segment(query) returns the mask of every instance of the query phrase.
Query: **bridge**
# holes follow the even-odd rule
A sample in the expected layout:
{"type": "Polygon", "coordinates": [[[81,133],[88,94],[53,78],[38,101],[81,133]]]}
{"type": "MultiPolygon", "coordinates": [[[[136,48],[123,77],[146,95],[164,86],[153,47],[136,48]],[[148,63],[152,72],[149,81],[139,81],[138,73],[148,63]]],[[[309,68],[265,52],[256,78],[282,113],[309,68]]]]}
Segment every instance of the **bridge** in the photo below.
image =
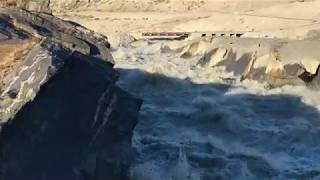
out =
{"type": "Polygon", "coordinates": [[[247,32],[242,32],[224,31],[211,31],[207,32],[146,32],[142,33],[142,37],[153,39],[184,39],[192,36],[193,37],[232,37],[239,38],[245,34],[247,32]]]}

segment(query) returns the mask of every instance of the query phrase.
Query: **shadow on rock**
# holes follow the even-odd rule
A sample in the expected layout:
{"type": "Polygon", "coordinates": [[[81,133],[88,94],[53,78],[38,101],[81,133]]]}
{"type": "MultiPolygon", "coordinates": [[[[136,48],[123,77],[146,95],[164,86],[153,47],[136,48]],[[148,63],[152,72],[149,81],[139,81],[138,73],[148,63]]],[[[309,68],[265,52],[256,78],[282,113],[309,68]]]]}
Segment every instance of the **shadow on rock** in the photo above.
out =
{"type": "Polygon", "coordinates": [[[57,75],[44,85],[34,101],[27,104],[12,120],[2,127],[0,142],[0,179],[12,180],[21,179],[30,180],[34,179],[53,180],[93,179],[97,180],[102,179],[101,174],[103,172],[104,178],[119,179],[126,179],[126,170],[133,157],[133,152],[131,148],[131,139],[134,128],[138,120],[138,114],[142,101],[130,95],[114,85],[117,76],[109,63],[93,59],[87,61],[85,57],[80,58],[76,55],[70,58],[57,75]],[[106,169],[102,172],[101,167],[106,169]]]}

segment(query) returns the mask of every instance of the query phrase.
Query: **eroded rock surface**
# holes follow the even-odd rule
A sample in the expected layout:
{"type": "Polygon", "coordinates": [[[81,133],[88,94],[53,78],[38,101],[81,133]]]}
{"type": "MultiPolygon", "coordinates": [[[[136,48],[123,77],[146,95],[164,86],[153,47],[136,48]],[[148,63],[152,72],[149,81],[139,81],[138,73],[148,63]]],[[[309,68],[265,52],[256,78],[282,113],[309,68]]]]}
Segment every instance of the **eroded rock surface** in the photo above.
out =
{"type": "Polygon", "coordinates": [[[91,0],[0,0],[0,6],[8,7],[18,7],[26,10],[39,12],[50,13],[53,11],[65,11],[67,10],[76,8],[80,6],[85,6],[89,4],[90,4],[91,0]]]}
{"type": "MultiPolygon", "coordinates": [[[[68,9],[72,9],[76,8],[80,6],[87,5],[92,1],[93,2],[92,0],[63,0],[65,1],[57,0],[51,0],[50,3],[50,8],[54,10],[55,11],[64,11],[68,9]]],[[[93,0],[96,1],[100,1],[98,0],[93,0]]]]}
{"type": "Polygon", "coordinates": [[[27,10],[31,11],[47,13],[51,13],[50,4],[50,0],[0,0],[0,8],[1,6],[6,7],[18,7],[27,10]]]}
{"type": "Polygon", "coordinates": [[[305,40],[289,41],[277,39],[243,38],[215,38],[211,39],[198,39],[189,41],[182,43],[173,43],[166,46],[165,48],[179,53],[181,57],[186,58],[200,56],[199,65],[212,68],[219,67],[224,67],[226,71],[231,72],[236,76],[241,77],[241,80],[250,79],[268,83],[272,87],[276,87],[286,85],[307,85],[313,87],[319,87],[318,74],[320,63],[320,53],[318,50],[320,47],[320,42],[316,40],[305,40]]]}
{"type": "Polygon", "coordinates": [[[130,146],[133,130],[137,122],[141,101],[123,91],[115,85],[119,74],[113,68],[113,59],[108,49],[110,45],[105,37],[95,33],[75,23],[67,22],[45,13],[33,13],[25,10],[0,8],[0,120],[1,124],[0,151],[0,179],[44,179],[48,180],[61,179],[91,179],[95,177],[103,178],[108,177],[115,179],[126,177],[125,167],[130,163],[130,146]]]}

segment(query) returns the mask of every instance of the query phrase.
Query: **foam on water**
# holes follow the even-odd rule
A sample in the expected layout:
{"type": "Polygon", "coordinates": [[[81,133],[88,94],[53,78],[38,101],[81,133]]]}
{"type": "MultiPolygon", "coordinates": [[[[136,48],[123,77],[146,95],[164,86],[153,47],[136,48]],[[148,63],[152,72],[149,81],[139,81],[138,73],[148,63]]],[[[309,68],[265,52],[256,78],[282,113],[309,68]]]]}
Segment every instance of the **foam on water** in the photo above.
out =
{"type": "Polygon", "coordinates": [[[133,145],[138,152],[137,162],[131,169],[131,178],[139,180],[185,180],[237,179],[241,180],[254,179],[315,179],[320,178],[320,93],[303,87],[286,86],[270,90],[266,89],[264,84],[248,80],[241,82],[236,80],[233,84],[226,84],[220,77],[228,78],[232,77],[232,73],[226,73],[223,68],[203,68],[196,66],[200,56],[182,60],[179,54],[169,51],[161,51],[166,42],[155,42],[149,45],[127,49],[121,48],[114,50],[113,54],[116,61],[116,66],[121,72],[120,86],[134,94],[143,98],[144,102],[141,112],[140,121],[135,130],[133,141],[133,145]]]}

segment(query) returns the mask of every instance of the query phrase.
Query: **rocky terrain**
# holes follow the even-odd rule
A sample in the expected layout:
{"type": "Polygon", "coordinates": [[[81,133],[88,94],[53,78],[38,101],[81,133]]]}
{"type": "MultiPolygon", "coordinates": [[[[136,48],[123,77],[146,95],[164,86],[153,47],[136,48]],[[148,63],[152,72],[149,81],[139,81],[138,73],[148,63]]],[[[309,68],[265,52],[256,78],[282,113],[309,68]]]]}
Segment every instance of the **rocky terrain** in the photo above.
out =
{"type": "Polygon", "coordinates": [[[225,69],[225,71],[233,73],[233,77],[239,77],[241,81],[248,79],[256,80],[262,83],[267,83],[271,87],[277,87],[285,85],[304,85],[315,88],[319,88],[319,83],[320,54],[317,49],[320,48],[320,42],[315,40],[286,41],[255,38],[221,38],[214,38],[198,39],[187,41],[184,43],[170,43],[161,48],[165,50],[174,52],[186,59],[194,57],[198,57],[199,60],[197,65],[211,68],[217,68],[221,67],[225,69]]]}
{"type": "Polygon", "coordinates": [[[110,45],[106,36],[98,34],[75,23],[62,20],[49,14],[50,10],[45,2],[35,5],[33,1],[1,1],[1,6],[10,6],[10,8],[0,8],[0,98],[0,120],[1,124],[0,149],[0,179],[12,180],[21,179],[69,179],[103,179],[107,177],[113,179],[125,179],[127,175],[127,168],[132,161],[131,139],[134,127],[137,123],[141,100],[125,92],[115,85],[119,75],[117,71],[113,69],[114,61],[109,51],[110,45]],[[21,8],[31,10],[32,12],[20,9],[21,8]]]}
{"type": "Polygon", "coordinates": [[[213,0],[201,1],[179,1],[175,0],[165,1],[153,1],[149,0],[139,1],[133,0],[114,2],[110,0],[98,1],[83,2],[75,11],[55,12],[58,16],[75,21],[100,33],[110,35],[110,40],[115,47],[123,42],[123,34],[128,34],[138,40],[135,44],[150,41],[140,35],[144,32],[190,32],[191,36],[186,41],[170,42],[163,43],[165,48],[186,58],[198,56],[199,61],[197,65],[213,68],[218,67],[224,67],[228,72],[232,72],[242,80],[246,78],[268,83],[270,88],[286,85],[306,85],[314,87],[318,86],[319,55],[318,51],[319,45],[319,23],[320,17],[317,11],[320,1],[248,1],[242,0],[235,2],[213,0]],[[192,37],[191,33],[212,32],[217,31],[241,32],[244,34],[241,39],[224,37],[216,38],[208,37],[204,38],[192,37]],[[301,16],[296,16],[297,9],[301,11],[301,16]],[[109,27],[103,25],[108,22],[114,25],[109,27]],[[288,9],[283,13],[282,9],[288,9]],[[95,9],[93,4],[98,5],[95,9]]]}
{"type": "Polygon", "coordinates": [[[239,0],[235,1],[221,0],[169,0],[165,1],[147,0],[101,0],[80,4],[69,10],[54,10],[53,13],[64,19],[71,20],[102,34],[108,35],[116,67],[122,74],[118,82],[119,86],[144,99],[139,123],[135,129],[133,139],[133,147],[138,151],[137,160],[130,168],[130,173],[133,180],[160,180],[177,179],[181,180],[244,179],[319,179],[319,144],[318,140],[320,111],[319,76],[319,31],[320,27],[319,0],[239,0]],[[145,37],[141,35],[147,32],[185,32],[192,34],[187,38],[177,39],[173,38],[145,37]],[[241,31],[242,37],[225,35],[241,31]],[[220,34],[219,38],[210,34],[220,34]]]}
{"type": "Polygon", "coordinates": [[[169,180],[256,179],[320,179],[319,119],[320,115],[319,69],[320,65],[320,27],[319,0],[137,0],[0,0],[0,6],[7,7],[0,10],[0,118],[1,122],[0,151],[0,179],[95,179],[169,180]],[[176,33],[189,34],[184,37],[145,37],[150,34],[176,33]],[[138,112],[141,106],[140,114],[138,123],[138,112]],[[127,94],[123,89],[134,95],[127,94]]]}

